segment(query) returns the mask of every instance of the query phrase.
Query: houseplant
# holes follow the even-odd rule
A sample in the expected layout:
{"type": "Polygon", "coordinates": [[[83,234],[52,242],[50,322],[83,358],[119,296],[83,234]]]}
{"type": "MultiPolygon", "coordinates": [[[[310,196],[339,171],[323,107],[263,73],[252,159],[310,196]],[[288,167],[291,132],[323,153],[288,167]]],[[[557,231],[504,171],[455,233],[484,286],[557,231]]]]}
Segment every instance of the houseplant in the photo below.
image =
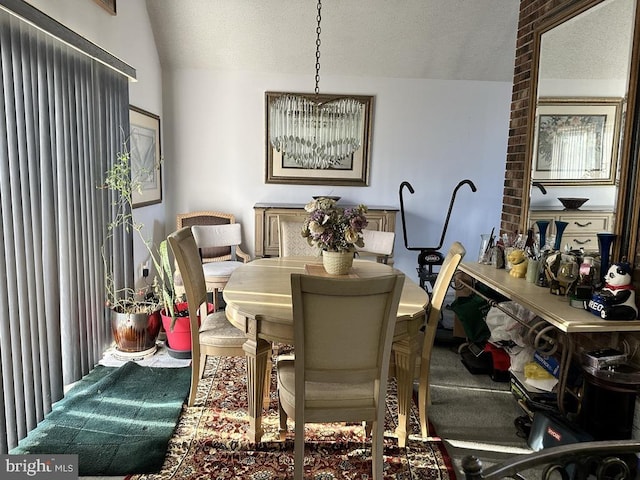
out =
{"type": "Polygon", "coordinates": [[[317,247],[322,250],[323,264],[327,273],[334,275],[345,275],[351,267],[356,246],[364,247],[362,231],[367,225],[366,213],[368,208],[363,204],[353,207],[342,208],[338,206],[335,199],[324,197],[320,197],[311,201],[305,207],[305,211],[309,213],[303,225],[302,236],[306,238],[309,244],[317,247]]]}
{"type": "MultiPolygon", "coordinates": [[[[186,295],[177,296],[174,281],[174,277],[168,252],[168,245],[165,239],[160,245],[159,250],[163,271],[165,285],[162,306],[160,313],[167,340],[166,345],[169,355],[173,357],[182,359],[191,358],[191,329],[188,306],[186,299],[186,295]]],[[[213,303],[207,303],[208,313],[213,313],[213,303]]],[[[200,322],[200,313],[197,320],[200,322]]]]}
{"type": "Polygon", "coordinates": [[[104,183],[99,187],[112,193],[111,205],[112,216],[107,225],[107,232],[101,250],[104,266],[106,305],[110,310],[111,327],[117,350],[122,353],[152,354],[156,348],[156,342],[161,326],[160,309],[162,304],[173,305],[174,294],[171,278],[167,278],[167,271],[163,266],[160,249],[166,250],[166,245],[156,248],[152,241],[144,236],[144,225],[134,219],[132,211],[132,192],[142,189],[141,175],[137,178],[132,178],[131,159],[125,143],[123,149],[117,154],[115,162],[105,173],[104,183]],[[116,233],[133,232],[142,242],[146,249],[155,273],[153,281],[140,289],[129,287],[126,281],[116,279],[116,272],[126,271],[113,254],[114,249],[119,248],[113,243],[116,233]]]}

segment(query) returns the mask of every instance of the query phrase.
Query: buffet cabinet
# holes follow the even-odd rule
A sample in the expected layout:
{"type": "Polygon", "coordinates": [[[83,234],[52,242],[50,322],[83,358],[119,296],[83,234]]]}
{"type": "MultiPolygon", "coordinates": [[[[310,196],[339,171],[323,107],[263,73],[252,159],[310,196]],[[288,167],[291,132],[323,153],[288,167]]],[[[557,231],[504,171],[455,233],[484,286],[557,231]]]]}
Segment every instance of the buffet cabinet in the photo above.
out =
{"type": "Polygon", "coordinates": [[[587,251],[598,251],[598,244],[597,233],[604,232],[612,232],[614,220],[614,215],[612,211],[589,210],[534,210],[530,212],[530,224],[536,234],[538,230],[534,223],[539,220],[546,220],[550,222],[546,234],[548,239],[552,236],[556,236],[556,230],[555,221],[563,221],[568,223],[562,236],[561,244],[561,248],[568,244],[571,249],[583,249],[587,251]]]}
{"type": "MultiPolygon", "coordinates": [[[[255,221],[255,257],[277,257],[279,253],[278,216],[283,215],[297,217],[302,221],[308,216],[304,209],[304,205],[300,204],[258,203],[254,205],[255,221]]],[[[384,231],[395,232],[396,216],[398,209],[394,207],[380,206],[368,206],[367,218],[368,224],[367,229],[384,231]]],[[[348,204],[340,205],[342,207],[348,207],[348,204]]]]}

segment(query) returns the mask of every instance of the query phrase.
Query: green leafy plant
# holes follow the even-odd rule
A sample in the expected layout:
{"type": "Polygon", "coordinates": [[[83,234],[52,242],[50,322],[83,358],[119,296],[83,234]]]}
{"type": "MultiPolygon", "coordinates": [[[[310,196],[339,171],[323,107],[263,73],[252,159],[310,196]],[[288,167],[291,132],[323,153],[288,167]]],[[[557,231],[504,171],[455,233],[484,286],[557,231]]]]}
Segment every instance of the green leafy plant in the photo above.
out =
{"type": "Polygon", "coordinates": [[[132,213],[133,205],[133,191],[142,192],[142,183],[139,178],[144,176],[146,172],[142,172],[137,178],[132,178],[131,159],[125,143],[121,152],[117,154],[116,161],[105,173],[104,183],[99,187],[114,193],[112,204],[114,215],[112,219],[107,225],[107,236],[101,250],[105,271],[106,303],[108,307],[120,313],[151,313],[158,310],[163,306],[169,311],[173,311],[175,292],[170,263],[168,257],[166,239],[156,248],[155,244],[143,234],[144,225],[136,220],[132,213]],[[128,287],[122,288],[116,288],[112,266],[107,257],[107,245],[115,232],[121,229],[138,236],[145,246],[150,260],[153,266],[155,274],[153,281],[144,288],[140,290],[128,287]]]}

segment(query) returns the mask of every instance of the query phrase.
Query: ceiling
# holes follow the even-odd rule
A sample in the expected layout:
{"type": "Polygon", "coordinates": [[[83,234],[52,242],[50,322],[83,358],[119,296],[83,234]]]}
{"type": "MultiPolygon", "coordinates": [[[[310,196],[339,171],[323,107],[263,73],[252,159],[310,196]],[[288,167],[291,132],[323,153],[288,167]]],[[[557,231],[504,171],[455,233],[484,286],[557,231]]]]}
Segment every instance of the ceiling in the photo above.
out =
{"type": "MultiPolygon", "coordinates": [[[[321,12],[321,75],[512,82],[519,6],[519,0],[325,0],[321,12]]],[[[163,69],[204,69],[311,75],[315,73],[316,1],[310,0],[145,0],[163,69]]]]}

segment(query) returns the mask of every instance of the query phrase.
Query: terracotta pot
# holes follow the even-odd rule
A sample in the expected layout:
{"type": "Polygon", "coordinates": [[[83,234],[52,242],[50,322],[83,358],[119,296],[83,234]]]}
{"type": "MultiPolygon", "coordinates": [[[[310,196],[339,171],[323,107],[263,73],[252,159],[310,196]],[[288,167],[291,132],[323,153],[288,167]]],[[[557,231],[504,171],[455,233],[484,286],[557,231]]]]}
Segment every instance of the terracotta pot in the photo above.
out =
{"type": "Polygon", "coordinates": [[[155,347],[157,338],[160,331],[161,323],[160,312],[158,311],[151,314],[143,313],[119,313],[111,310],[111,326],[113,335],[117,349],[123,352],[143,352],[155,347]]]}

